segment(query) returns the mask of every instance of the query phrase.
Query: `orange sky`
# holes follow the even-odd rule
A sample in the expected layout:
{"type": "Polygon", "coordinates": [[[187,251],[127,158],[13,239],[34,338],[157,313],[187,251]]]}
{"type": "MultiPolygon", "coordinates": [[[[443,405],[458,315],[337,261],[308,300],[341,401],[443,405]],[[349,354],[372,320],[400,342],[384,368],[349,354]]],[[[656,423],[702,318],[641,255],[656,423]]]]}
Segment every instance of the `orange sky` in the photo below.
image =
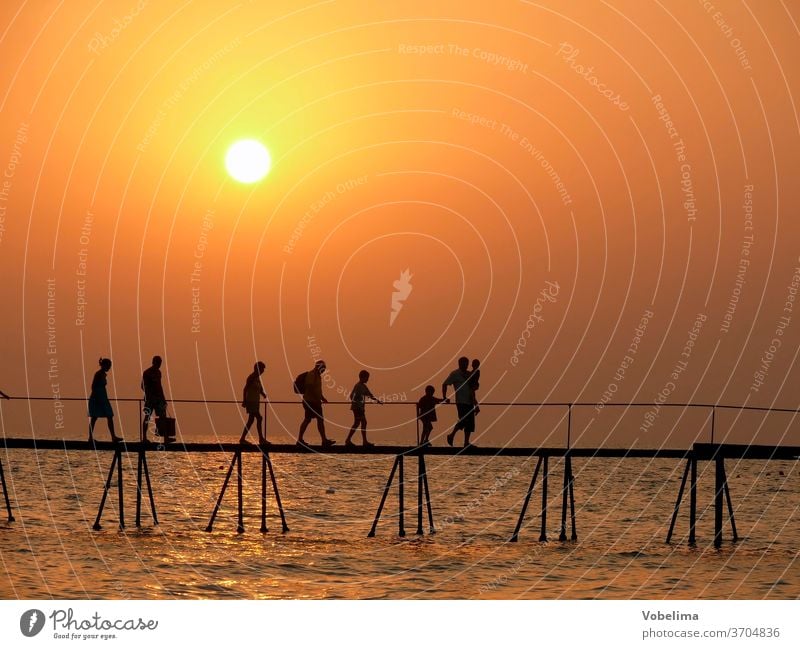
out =
{"type": "MultiPolygon", "coordinates": [[[[267,361],[266,387],[273,398],[290,398],[290,378],[313,363],[309,336],[329,365],[332,384],[350,387],[362,367],[372,370],[372,390],[416,399],[427,382],[438,386],[460,353],[483,358],[482,400],[599,401],[610,388],[616,400],[713,402],[798,407],[800,307],[785,306],[800,258],[798,222],[800,8],[790,2],[415,2],[243,2],[5,0],[0,8],[0,162],[0,246],[2,317],[0,390],[14,394],[82,396],[100,355],[113,357],[111,394],[138,397],[138,375],[154,353],[163,354],[168,397],[235,399],[255,358],[267,361]],[[222,161],[227,147],[240,137],[260,138],[270,150],[274,166],[266,180],[241,186],[227,177],[222,161]],[[391,327],[393,282],[409,268],[412,289],[391,327]],[[652,313],[634,356],[627,352],[646,313],[652,313]]],[[[595,437],[617,421],[608,411],[587,409],[581,421],[595,437]]],[[[675,419],[661,413],[643,436],[666,434],[675,419]]],[[[627,424],[633,437],[645,420],[642,409],[627,424]]],[[[44,433],[56,431],[50,411],[37,424],[44,433]]]]}

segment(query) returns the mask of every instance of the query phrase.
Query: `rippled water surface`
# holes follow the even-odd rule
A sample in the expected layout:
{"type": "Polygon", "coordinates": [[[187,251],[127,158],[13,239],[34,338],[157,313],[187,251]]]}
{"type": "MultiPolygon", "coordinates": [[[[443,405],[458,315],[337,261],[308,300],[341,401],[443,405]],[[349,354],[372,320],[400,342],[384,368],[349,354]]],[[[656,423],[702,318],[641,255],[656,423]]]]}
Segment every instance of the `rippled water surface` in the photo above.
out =
{"type": "Polygon", "coordinates": [[[541,494],[539,482],[518,544],[508,543],[535,463],[527,459],[429,457],[428,468],[437,535],[416,536],[416,460],[406,459],[406,538],[399,537],[397,491],[392,490],[376,538],[366,538],[392,463],[390,456],[352,456],[274,455],[273,460],[290,530],[282,535],[275,502],[270,492],[268,533],[260,534],[260,464],[256,455],[244,456],[245,534],[236,534],[236,486],[233,480],[212,534],[204,531],[231,457],[221,454],[148,454],[160,524],[154,528],[146,504],[142,530],[135,529],[135,455],[125,459],[125,531],[118,530],[116,488],[111,492],[100,532],[91,531],[111,457],[109,453],[13,450],[1,453],[15,507],[16,523],[0,522],[0,596],[7,598],[754,598],[796,598],[800,592],[800,518],[800,467],[797,462],[728,462],[728,470],[740,542],[732,546],[727,524],[725,545],[718,552],[709,546],[713,535],[712,466],[700,464],[698,548],[687,548],[688,497],[680,513],[673,546],[663,544],[684,465],[672,460],[574,460],[578,542],[559,543],[562,462],[551,461],[547,543],[539,543],[541,494]]]}

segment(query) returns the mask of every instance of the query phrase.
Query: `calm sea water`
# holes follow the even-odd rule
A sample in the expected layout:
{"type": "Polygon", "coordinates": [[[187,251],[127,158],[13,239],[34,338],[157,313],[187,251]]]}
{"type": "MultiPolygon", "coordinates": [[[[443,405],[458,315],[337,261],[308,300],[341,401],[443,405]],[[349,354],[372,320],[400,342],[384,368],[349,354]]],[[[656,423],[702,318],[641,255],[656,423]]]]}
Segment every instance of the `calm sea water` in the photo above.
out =
{"type": "Polygon", "coordinates": [[[147,517],[141,531],[133,528],[135,469],[126,458],[126,531],[116,525],[116,490],[111,493],[101,532],[91,530],[111,455],[107,453],[11,450],[1,456],[11,485],[17,523],[0,523],[0,597],[18,598],[796,598],[800,592],[800,467],[797,462],[730,462],[727,466],[741,542],[713,550],[712,466],[700,464],[698,548],[687,548],[688,498],[683,506],[672,547],[663,544],[684,463],[664,460],[574,460],[578,542],[559,543],[561,462],[551,462],[548,543],[538,543],[541,494],[538,485],[518,544],[508,543],[533,469],[533,461],[518,459],[428,458],[428,470],[438,534],[416,537],[416,462],[406,461],[406,538],[397,535],[397,494],[393,490],[375,539],[366,537],[392,462],[391,456],[335,457],[276,455],[274,463],[291,532],[282,535],[274,501],[270,495],[269,533],[259,534],[260,468],[257,456],[244,457],[245,534],[235,534],[235,481],[228,493],[212,534],[204,531],[230,459],[228,455],[149,454],[160,525],[154,528],[147,517]]]}

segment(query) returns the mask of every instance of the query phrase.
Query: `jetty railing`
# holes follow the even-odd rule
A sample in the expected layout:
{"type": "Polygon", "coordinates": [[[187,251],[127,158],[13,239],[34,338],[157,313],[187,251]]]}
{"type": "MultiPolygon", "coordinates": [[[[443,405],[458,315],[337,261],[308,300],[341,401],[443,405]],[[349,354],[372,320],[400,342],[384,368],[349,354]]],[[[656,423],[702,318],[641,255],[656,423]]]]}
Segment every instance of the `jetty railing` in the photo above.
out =
{"type": "MultiPolygon", "coordinates": [[[[715,521],[714,546],[721,546],[724,509],[726,504],[734,542],[738,540],[731,495],[725,468],[725,459],[788,460],[800,457],[800,446],[717,443],[717,411],[749,411],[798,415],[800,409],[696,403],[612,402],[600,404],[592,402],[480,402],[481,407],[560,409],[566,424],[564,447],[491,447],[449,448],[419,446],[419,427],[414,443],[406,446],[378,446],[365,448],[297,446],[292,444],[244,445],[237,443],[200,443],[144,444],[141,439],[134,443],[85,442],[36,438],[1,438],[0,444],[7,448],[82,450],[112,450],[113,456],[94,528],[100,530],[100,521],[116,468],[120,528],[125,528],[124,515],[121,453],[138,453],[136,525],[141,525],[141,504],[144,488],[148,493],[154,524],[159,524],[145,452],[231,452],[232,459],[207,527],[210,532],[235,468],[237,476],[238,516],[237,532],[243,532],[242,471],[242,453],[260,453],[262,457],[261,531],[266,533],[267,472],[274,492],[284,533],[289,531],[270,455],[287,453],[368,454],[395,455],[394,461],[368,536],[374,536],[393,482],[397,479],[398,495],[398,533],[404,537],[405,491],[404,457],[418,457],[417,486],[417,534],[423,534],[423,510],[427,509],[430,534],[435,532],[425,456],[460,455],[495,457],[537,457],[537,462],[510,542],[517,542],[540,474],[542,494],[540,542],[547,541],[549,458],[563,458],[562,507],[559,541],[567,541],[567,512],[571,525],[570,540],[577,540],[572,458],[672,458],[686,461],[666,540],[671,542],[687,482],[689,486],[689,544],[696,544],[698,461],[715,461],[715,486],[714,499],[715,521]],[[586,408],[651,408],[655,405],[661,408],[706,411],[708,442],[694,442],[690,448],[588,447],[574,446],[573,417],[575,410],[586,408]]],[[[171,404],[240,404],[239,400],[170,399],[171,404]]],[[[299,405],[298,400],[266,400],[261,402],[266,433],[270,405],[299,405]]],[[[3,465],[0,460],[0,475],[9,522],[14,520],[3,465]]],[[[139,407],[139,429],[141,433],[143,400],[135,398],[113,398],[117,403],[136,403],[139,407]]],[[[416,421],[416,402],[386,400],[385,405],[415,408],[413,417],[416,421]]],[[[54,397],[23,396],[11,400],[53,401],[54,397]]],[[[61,402],[87,402],[84,397],[58,397],[61,402]]],[[[350,401],[330,401],[330,405],[350,405],[350,401]]]]}

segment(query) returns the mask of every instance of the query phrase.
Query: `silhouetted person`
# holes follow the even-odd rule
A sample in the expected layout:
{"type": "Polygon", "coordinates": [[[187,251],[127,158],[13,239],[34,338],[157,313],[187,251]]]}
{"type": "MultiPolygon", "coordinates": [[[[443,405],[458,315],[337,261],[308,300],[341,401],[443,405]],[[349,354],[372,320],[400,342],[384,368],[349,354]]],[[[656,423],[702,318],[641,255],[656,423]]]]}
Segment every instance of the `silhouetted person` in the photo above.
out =
{"type": "Polygon", "coordinates": [[[424,395],[420,398],[417,404],[417,415],[422,427],[420,443],[422,445],[430,446],[430,436],[433,429],[433,422],[437,421],[435,406],[444,401],[434,396],[435,390],[433,385],[426,386],[424,395]]]}
{"type": "Polygon", "coordinates": [[[474,413],[476,416],[480,411],[477,398],[476,393],[480,386],[480,363],[479,359],[472,359],[472,368],[470,374],[469,384],[473,395],[474,413]]]}
{"type": "Polygon", "coordinates": [[[450,384],[455,388],[455,399],[458,415],[458,420],[452,432],[447,435],[447,443],[452,446],[456,434],[459,430],[463,430],[465,435],[464,448],[470,447],[470,435],[475,431],[475,409],[474,396],[470,384],[469,360],[466,356],[458,359],[458,368],[449,374],[442,386],[443,401],[447,399],[447,389],[450,384]]]}
{"type": "Polygon", "coordinates": [[[110,359],[100,357],[99,362],[100,368],[94,375],[91,386],[91,392],[88,403],[88,413],[90,420],[88,441],[91,443],[94,441],[93,436],[94,427],[98,418],[106,418],[112,442],[119,442],[123,439],[115,435],[113,419],[114,417],[114,412],[107,394],[107,372],[111,369],[112,363],[110,359]]]}
{"type": "Polygon", "coordinates": [[[297,378],[303,378],[302,394],[303,396],[302,403],[304,411],[304,418],[300,426],[297,445],[305,445],[303,438],[306,429],[312,420],[316,419],[323,446],[328,447],[333,445],[337,442],[326,437],[322,407],[322,403],[327,403],[327,399],[322,395],[322,374],[327,370],[324,361],[320,360],[315,363],[315,367],[297,378]]]}
{"type": "Polygon", "coordinates": [[[382,405],[382,402],[374,396],[366,385],[370,376],[369,371],[363,370],[359,372],[359,381],[354,386],[349,396],[351,403],[351,409],[354,415],[354,422],[345,441],[345,446],[354,446],[351,440],[357,428],[360,426],[362,435],[362,445],[365,447],[371,447],[375,445],[368,441],[366,433],[367,423],[365,412],[366,399],[368,398],[382,405]]]}
{"type": "Polygon", "coordinates": [[[245,408],[248,415],[248,419],[239,442],[241,444],[246,443],[246,437],[254,421],[256,422],[259,445],[266,445],[267,441],[263,433],[262,424],[263,418],[260,412],[260,397],[266,397],[260,378],[266,367],[263,362],[259,361],[254,366],[254,370],[247,378],[243,391],[243,396],[242,407],[245,408]]]}
{"type": "Polygon", "coordinates": [[[167,404],[163,390],[162,383],[162,376],[161,372],[162,360],[161,356],[154,356],[152,360],[152,366],[144,371],[142,378],[141,386],[144,392],[144,415],[142,433],[142,440],[147,442],[147,430],[150,418],[154,414],[159,418],[166,417],[166,410],[167,404]]]}

